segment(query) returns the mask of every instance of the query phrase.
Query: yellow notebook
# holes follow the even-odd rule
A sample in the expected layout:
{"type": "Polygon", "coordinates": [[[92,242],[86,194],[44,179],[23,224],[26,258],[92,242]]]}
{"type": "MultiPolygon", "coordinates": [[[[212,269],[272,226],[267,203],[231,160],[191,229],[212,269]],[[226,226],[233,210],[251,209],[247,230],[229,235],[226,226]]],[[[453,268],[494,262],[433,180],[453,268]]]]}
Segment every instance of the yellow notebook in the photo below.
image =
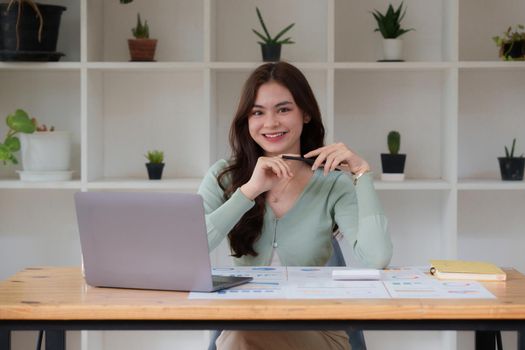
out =
{"type": "Polygon", "coordinates": [[[484,262],[455,260],[430,260],[431,266],[430,273],[440,279],[466,279],[488,281],[502,281],[506,280],[506,273],[494,264],[484,262]]]}

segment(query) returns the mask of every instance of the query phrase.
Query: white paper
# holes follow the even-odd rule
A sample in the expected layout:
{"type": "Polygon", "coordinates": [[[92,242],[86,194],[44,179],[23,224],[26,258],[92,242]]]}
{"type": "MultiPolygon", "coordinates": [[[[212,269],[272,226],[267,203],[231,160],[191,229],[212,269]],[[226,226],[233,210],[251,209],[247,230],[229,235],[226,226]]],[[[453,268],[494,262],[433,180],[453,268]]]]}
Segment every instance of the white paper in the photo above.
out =
{"type": "Polygon", "coordinates": [[[391,298],[381,281],[343,281],[321,280],[317,282],[301,282],[297,284],[289,284],[285,287],[287,299],[349,299],[378,299],[391,298]]]}
{"type": "Polygon", "coordinates": [[[425,269],[405,267],[392,267],[381,271],[381,281],[337,281],[332,279],[332,272],[336,270],[347,269],[346,267],[273,267],[257,266],[255,267],[230,267],[213,269],[213,274],[228,276],[241,276],[252,277],[253,281],[246,284],[212,293],[201,293],[193,292],[189,293],[189,299],[216,299],[220,300],[237,299],[370,299],[405,298],[462,299],[496,298],[480,283],[475,281],[454,281],[438,280],[424,273],[425,269]]]}

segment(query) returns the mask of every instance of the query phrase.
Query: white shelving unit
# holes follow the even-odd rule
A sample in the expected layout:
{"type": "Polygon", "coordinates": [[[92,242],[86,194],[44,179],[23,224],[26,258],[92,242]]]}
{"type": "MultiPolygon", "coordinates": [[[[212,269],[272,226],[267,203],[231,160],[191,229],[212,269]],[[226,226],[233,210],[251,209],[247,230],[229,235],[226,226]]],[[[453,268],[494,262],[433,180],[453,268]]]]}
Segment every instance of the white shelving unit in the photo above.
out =
{"type": "MultiPolygon", "coordinates": [[[[195,191],[208,167],[218,159],[228,157],[228,131],[243,82],[254,68],[261,64],[260,51],[251,28],[259,28],[254,6],[259,6],[272,34],[293,21],[297,23],[290,33],[297,44],[283,46],[282,58],[300,67],[310,81],[321,108],[327,132],[327,142],[343,141],[369,161],[379,178],[381,152],[386,152],[386,134],[394,128],[402,133],[402,152],[407,153],[407,180],[399,183],[375,181],[389,221],[395,248],[393,265],[425,265],[430,258],[460,258],[488,260],[525,271],[525,258],[515,247],[524,246],[525,238],[519,228],[524,226],[525,183],[501,182],[496,159],[516,136],[520,153],[525,151],[524,86],[525,62],[502,62],[497,58],[497,49],[490,39],[512,25],[525,22],[523,0],[482,1],[478,0],[404,0],[408,7],[403,26],[417,28],[404,36],[406,62],[397,63],[376,62],[381,58],[381,39],[369,10],[387,8],[388,0],[138,0],[123,6],[116,0],[47,0],[41,2],[65,5],[58,49],[66,54],[62,62],[32,63],[0,62],[0,117],[22,107],[43,122],[74,132],[74,180],[70,182],[22,183],[15,178],[18,167],[0,167],[0,279],[29,264],[80,264],[80,254],[72,196],[75,191],[123,190],[195,191]],[[152,37],[159,39],[156,62],[128,62],[127,41],[138,11],[149,24],[152,37]],[[150,149],[164,149],[167,163],[163,181],[147,181],[143,154],[150,149]]],[[[412,338],[388,332],[366,334],[369,349],[387,344],[405,348],[450,349],[461,348],[472,341],[471,337],[439,332],[415,333],[412,338]]],[[[140,346],[117,335],[90,334],[81,341],[83,350],[140,346]]],[[[193,347],[208,343],[201,332],[185,333],[185,341],[193,347]]],[[[217,264],[227,263],[227,250],[223,245],[213,257],[217,264]]],[[[6,133],[2,122],[0,133],[6,133]]]]}

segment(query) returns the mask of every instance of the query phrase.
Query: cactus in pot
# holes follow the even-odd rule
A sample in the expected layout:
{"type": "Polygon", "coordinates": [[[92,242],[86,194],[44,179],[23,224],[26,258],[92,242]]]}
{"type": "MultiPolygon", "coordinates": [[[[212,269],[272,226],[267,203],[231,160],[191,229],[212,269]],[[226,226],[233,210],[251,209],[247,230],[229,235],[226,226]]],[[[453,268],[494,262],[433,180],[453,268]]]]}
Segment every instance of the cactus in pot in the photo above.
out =
{"type": "Polygon", "coordinates": [[[390,153],[382,153],[381,156],[382,172],[381,179],[387,181],[400,181],[404,180],[405,175],[404,170],[406,158],[406,154],[401,154],[399,153],[401,142],[401,134],[397,131],[393,130],[388,133],[387,139],[387,143],[388,147],[390,153]]]}

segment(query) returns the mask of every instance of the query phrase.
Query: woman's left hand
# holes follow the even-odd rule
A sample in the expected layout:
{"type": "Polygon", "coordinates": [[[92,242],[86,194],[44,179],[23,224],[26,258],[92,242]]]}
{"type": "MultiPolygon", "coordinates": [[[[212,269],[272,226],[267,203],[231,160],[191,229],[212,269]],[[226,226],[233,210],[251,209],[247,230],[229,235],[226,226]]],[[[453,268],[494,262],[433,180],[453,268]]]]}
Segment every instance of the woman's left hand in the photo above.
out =
{"type": "Polygon", "coordinates": [[[337,167],[342,170],[349,171],[354,174],[358,174],[366,172],[370,170],[369,164],[362,158],[342,143],[336,143],[313,150],[303,156],[307,158],[318,156],[313,164],[312,170],[315,170],[324,163],[324,175],[327,175],[330,171],[334,171],[337,167]]]}

